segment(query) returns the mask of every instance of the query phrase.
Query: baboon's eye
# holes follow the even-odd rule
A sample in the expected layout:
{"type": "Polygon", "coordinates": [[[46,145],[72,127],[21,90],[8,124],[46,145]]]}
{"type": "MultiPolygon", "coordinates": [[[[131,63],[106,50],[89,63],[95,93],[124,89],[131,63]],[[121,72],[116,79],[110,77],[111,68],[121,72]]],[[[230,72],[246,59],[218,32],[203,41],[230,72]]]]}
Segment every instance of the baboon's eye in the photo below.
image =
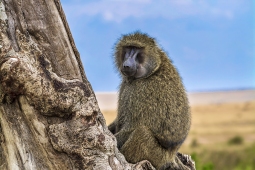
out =
{"type": "Polygon", "coordinates": [[[126,47],[123,47],[121,58],[122,58],[122,61],[124,61],[126,56],[128,56],[126,55],[130,53],[130,48],[126,47]]]}
{"type": "Polygon", "coordinates": [[[144,55],[142,53],[138,53],[136,57],[136,59],[139,63],[143,63],[144,59],[144,55]]]}

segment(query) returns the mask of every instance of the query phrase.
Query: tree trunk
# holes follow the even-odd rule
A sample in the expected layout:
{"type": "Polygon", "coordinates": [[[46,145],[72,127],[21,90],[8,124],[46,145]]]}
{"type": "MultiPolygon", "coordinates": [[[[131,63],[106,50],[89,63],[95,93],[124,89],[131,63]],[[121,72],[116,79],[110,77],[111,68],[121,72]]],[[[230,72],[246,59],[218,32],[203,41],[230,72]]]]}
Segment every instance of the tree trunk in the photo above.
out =
{"type": "MultiPolygon", "coordinates": [[[[87,80],[81,62],[79,54],[76,48],[68,26],[61,6],[59,0],[0,0],[0,82],[0,169],[16,170],[17,169],[50,169],[54,170],[73,169],[154,169],[148,161],[142,161],[136,164],[131,164],[127,163],[124,157],[118,150],[116,146],[116,139],[109,131],[107,127],[103,116],[99,108],[93,91],[90,84],[87,80]]],[[[182,156],[188,164],[194,167],[189,157],[182,156]]]]}

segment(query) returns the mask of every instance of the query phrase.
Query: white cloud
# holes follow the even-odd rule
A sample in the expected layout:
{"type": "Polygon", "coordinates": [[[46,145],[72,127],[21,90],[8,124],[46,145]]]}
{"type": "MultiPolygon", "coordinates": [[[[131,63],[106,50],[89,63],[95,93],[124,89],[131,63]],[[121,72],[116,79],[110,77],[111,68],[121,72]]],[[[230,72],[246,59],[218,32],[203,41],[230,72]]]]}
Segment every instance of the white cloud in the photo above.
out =
{"type": "Polygon", "coordinates": [[[193,16],[198,17],[206,17],[217,18],[219,17],[227,19],[232,19],[236,13],[241,12],[240,8],[244,10],[249,5],[245,1],[235,0],[215,0],[213,1],[195,0],[135,0],[102,0],[98,1],[94,1],[90,2],[82,1],[73,1],[66,5],[63,2],[66,12],[74,14],[77,16],[85,15],[90,16],[101,16],[104,20],[108,21],[121,22],[127,18],[131,17],[138,18],[146,18],[161,17],[169,19],[173,19],[193,16]]]}

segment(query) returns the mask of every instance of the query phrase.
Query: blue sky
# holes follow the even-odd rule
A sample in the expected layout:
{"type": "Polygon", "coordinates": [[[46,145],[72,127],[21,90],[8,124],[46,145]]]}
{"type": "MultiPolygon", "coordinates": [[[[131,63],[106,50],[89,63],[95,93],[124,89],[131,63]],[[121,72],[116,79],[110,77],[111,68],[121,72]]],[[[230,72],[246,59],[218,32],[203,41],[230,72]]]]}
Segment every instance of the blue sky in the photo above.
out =
{"type": "Polygon", "coordinates": [[[113,63],[113,51],[114,45],[119,37],[123,34],[131,33],[137,30],[146,33],[155,38],[159,44],[168,54],[179,71],[187,91],[200,91],[223,90],[250,88],[255,88],[255,42],[254,11],[255,7],[251,0],[156,0],[61,0],[69,25],[77,47],[80,53],[87,77],[95,91],[117,91],[120,80],[113,63]]]}

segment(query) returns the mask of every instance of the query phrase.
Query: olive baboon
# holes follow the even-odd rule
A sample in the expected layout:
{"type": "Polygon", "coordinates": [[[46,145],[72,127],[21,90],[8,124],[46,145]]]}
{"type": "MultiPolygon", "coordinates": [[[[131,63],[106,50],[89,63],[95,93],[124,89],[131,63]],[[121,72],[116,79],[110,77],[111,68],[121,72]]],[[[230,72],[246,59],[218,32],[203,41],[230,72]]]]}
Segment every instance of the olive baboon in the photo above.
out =
{"type": "Polygon", "coordinates": [[[116,45],[115,58],[115,62],[122,77],[122,82],[119,89],[118,108],[118,114],[116,119],[109,127],[110,131],[115,134],[119,148],[129,162],[134,163],[143,160],[148,160],[158,169],[188,169],[176,158],[176,153],[188,134],[191,122],[191,116],[187,96],[180,77],[177,71],[169,59],[164,51],[159,48],[154,39],[145,34],[135,32],[135,33],[123,36],[116,45]]]}

